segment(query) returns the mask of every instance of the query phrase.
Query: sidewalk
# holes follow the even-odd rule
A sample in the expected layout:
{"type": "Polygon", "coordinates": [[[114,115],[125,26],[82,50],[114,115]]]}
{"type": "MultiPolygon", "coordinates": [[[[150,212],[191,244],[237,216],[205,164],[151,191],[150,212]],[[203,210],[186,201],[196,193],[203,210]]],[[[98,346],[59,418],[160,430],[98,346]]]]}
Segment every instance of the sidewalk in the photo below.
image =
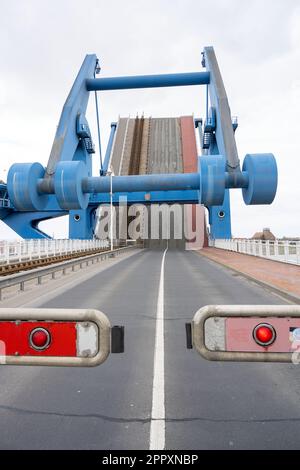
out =
{"type": "Polygon", "coordinates": [[[285,263],[234,252],[216,248],[204,248],[197,253],[225,266],[243,274],[247,277],[285,296],[296,303],[300,303],[300,267],[285,263]]]}

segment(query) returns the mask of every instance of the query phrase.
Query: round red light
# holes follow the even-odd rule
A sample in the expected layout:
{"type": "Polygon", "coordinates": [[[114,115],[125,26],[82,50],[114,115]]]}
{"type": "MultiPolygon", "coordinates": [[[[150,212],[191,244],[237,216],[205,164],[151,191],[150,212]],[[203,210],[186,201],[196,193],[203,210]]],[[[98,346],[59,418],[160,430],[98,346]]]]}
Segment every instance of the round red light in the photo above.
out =
{"type": "Polygon", "coordinates": [[[261,323],[254,328],[253,333],[253,337],[257,344],[258,344],[262,346],[268,346],[275,342],[276,337],[276,333],[274,328],[269,324],[265,323],[261,323]]]}
{"type": "Polygon", "coordinates": [[[30,344],[34,349],[39,350],[43,350],[47,348],[49,346],[50,342],[50,335],[48,331],[46,329],[42,328],[36,328],[30,332],[30,344]]]}

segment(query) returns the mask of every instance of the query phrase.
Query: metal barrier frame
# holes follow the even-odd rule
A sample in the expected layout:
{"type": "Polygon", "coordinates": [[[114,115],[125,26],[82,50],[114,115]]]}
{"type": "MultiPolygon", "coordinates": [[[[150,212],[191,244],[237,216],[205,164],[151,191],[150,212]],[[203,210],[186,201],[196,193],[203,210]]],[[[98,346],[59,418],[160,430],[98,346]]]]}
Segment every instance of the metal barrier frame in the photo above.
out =
{"type": "Polygon", "coordinates": [[[98,366],[106,360],[110,352],[111,334],[111,328],[110,323],[105,314],[100,311],[91,309],[69,309],[35,308],[0,308],[0,321],[63,321],[92,322],[97,325],[99,334],[98,338],[99,350],[97,354],[93,357],[35,356],[1,356],[3,365],[15,365],[68,366],[82,367],[93,366],[98,366]]]}
{"type": "Polygon", "coordinates": [[[208,360],[215,361],[235,361],[258,362],[284,362],[282,363],[292,362],[292,357],[293,353],[259,352],[246,352],[212,351],[207,348],[205,344],[205,323],[208,318],[215,317],[259,317],[263,319],[270,316],[300,318],[300,305],[210,305],[200,308],[196,313],[192,322],[192,341],[193,345],[201,356],[208,360]]]}

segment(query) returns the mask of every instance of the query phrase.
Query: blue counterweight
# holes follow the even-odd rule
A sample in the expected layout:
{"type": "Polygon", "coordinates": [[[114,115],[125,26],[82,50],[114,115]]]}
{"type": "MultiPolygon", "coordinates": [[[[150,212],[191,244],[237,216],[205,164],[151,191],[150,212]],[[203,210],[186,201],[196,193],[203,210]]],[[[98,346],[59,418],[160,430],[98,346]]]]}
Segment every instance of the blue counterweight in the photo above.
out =
{"type": "MultiPolygon", "coordinates": [[[[272,154],[258,154],[256,155],[247,155],[244,162],[243,169],[238,178],[233,179],[226,169],[226,159],[221,155],[205,156],[199,157],[199,173],[173,174],[160,174],[129,176],[112,176],[113,192],[123,193],[154,191],[178,191],[199,190],[199,203],[208,206],[220,206],[224,201],[225,188],[242,188],[245,204],[270,204],[275,197],[277,185],[277,168],[275,159],[272,154]]],[[[60,207],[65,210],[85,209],[88,207],[90,194],[95,193],[108,193],[110,189],[110,176],[88,176],[88,171],[82,160],[57,163],[54,179],[45,187],[43,178],[45,169],[38,163],[28,164],[14,164],[9,171],[7,189],[14,206],[18,211],[41,210],[47,205],[47,194],[54,194],[60,207]]],[[[183,196],[182,201],[186,201],[183,196]]]]}
{"type": "Polygon", "coordinates": [[[8,173],[7,184],[8,195],[15,209],[19,211],[43,210],[45,208],[48,201],[48,195],[39,192],[37,183],[39,179],[43,178],[45,173],[45,169],[40,163],[36,162],[37,163],[16,163],[11,166],[8,173]]]}
{"type": "Polygon", "coordinates": [[[273,154],[247,154],[243,163],[243,170],[249,175],[249,182],[247,187],[243,188],[243,198],[246,205],[272,204],[276,194],[278,178],[277,173],[277,167],[275,158],[273,154]]]}

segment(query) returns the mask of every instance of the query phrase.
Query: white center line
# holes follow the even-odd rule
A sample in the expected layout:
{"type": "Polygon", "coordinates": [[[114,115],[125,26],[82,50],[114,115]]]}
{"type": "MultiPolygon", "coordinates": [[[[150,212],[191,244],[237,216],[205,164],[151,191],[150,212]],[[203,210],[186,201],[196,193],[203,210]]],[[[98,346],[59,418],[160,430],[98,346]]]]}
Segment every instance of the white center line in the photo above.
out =
{"type": "Polygon", "coordinates": [[[157,305],[156,328],[154,356],[153,384],[152,405],[150,431],[150,450],[163,450],[165,447],[165,390],[164,357],[164,268],[167,249],[165,249],[162,259],[157,305]]]}

